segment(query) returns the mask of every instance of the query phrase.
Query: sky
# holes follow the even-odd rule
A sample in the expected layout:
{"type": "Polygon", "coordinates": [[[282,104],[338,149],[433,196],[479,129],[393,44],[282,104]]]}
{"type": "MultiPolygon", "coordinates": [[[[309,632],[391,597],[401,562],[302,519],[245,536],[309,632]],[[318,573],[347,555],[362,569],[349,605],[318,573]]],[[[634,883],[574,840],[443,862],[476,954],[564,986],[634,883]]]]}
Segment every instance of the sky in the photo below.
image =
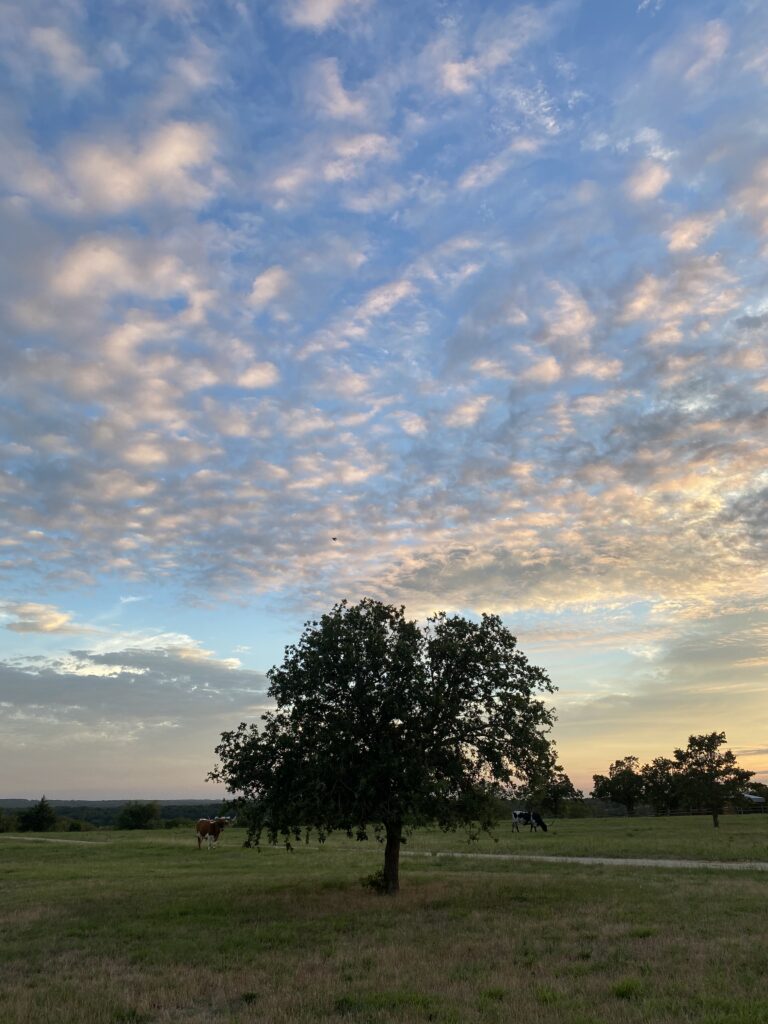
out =
{"type": "Polygon", "coordinates": [[[565,771],[583,789],[617,757],[669,755],[693,733],[724,731],[741,764],[768,782],[768,261],[768,6],[761,0],[421,0],[2,0],[0,23],[0,506],[0,797],[63,798],[217,797],[223,791],[206,780],[220,734],[268,707],[266,674],[310,619],[343,598],[369,596],[404,606],[408,615],[497,612],[557,686],[555,739],[565,771]]]}

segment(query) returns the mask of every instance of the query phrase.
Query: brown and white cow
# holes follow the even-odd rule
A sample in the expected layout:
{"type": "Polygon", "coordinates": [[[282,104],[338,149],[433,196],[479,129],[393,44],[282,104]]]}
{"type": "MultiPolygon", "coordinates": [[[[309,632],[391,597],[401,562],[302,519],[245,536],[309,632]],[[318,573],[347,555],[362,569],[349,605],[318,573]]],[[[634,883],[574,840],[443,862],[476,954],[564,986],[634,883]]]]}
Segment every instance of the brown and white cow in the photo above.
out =
{"type": "Polygon", "coordinates": [[[205,838],[209,850],[218,843],[219,837],[224,827],[229,823],[229,819],[222,817],[218,817],[213,819],[207,819],[203,818],[199,819],[196,826],[198,847],[200,849],[205,838]]]}

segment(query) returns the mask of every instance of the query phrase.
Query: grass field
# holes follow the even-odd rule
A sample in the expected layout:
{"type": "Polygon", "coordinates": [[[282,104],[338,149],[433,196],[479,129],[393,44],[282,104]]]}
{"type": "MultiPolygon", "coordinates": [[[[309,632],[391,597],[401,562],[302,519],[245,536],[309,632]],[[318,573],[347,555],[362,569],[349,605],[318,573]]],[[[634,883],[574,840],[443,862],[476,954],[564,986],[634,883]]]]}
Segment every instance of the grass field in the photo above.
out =
{"type": "Polygon", "coordinates": [[[421,830],[410,839],[407,849],[438,851],[443,850],[491,853],[526,853],[579,856],[671,858],[727,861],[768,860],[768,815],[722,816],[720,829],[715,829],[709,817],[630,818],[580,819],[549,822],[548,833],[512,832],[510,824],[504,822],[497,831],[494,839],[485,836],[470,844],[462,836],[442,833],[438,830],[421,830]]]}
{"type": "MultiPolygon", "coordinates": [[[[359,878],[380,866],[380,848],[336,838],[322,848],[243,850],[242,833],[232,829],[219,850],[198,852],[193,835],[178,831],[147,833],[97,832],[45,843],[4,836],[0,842],[0,987],[5,1024],[100,1024],[110,1022],[385,1022],[540,1022],[544,1024],[666,1024],[760,1024],[768,1019],[768,874],[701,870],[640,869],[521,861],[404,857],[399,898],[377,897],[361,888],[359,878]]],[[[717,833],[706,818],[574,821],[562,823],[546,836],[501,831],[499,844],[466,844],[462,837],[420,832],[405,848],[415,851],[439,850],[768,860],[768,816],[725,817],[717,833]]]]}

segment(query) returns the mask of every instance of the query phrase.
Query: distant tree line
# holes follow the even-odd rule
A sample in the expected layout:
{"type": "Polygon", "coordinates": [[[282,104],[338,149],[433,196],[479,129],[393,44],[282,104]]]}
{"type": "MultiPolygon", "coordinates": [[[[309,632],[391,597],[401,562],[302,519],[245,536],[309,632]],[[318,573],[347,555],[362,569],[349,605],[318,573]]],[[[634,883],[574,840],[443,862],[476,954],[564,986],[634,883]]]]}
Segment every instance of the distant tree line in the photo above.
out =
{"type": "Polygon", "coordinates": [[[712,816],[714,827],[718,827],[720,815],[729,804],[738,807],[748,805],[745,793],[768,797],[768,786],[749,782],[754,773],[738,766],[735,755],[729,749],[721,750],[727,740],[724,731],[691,736],[686,747],[675,749],[672,758],[657,757],[641,767],[637,756],[629,755],[612,763],[606,775],[593,775],[592,797],[624,806],[627,815],[633,815],[640,804],[650,805],[658,816],[682,811],[705,811],[712,816]]]}
{"type": "Polygon", "coordinates": [[[0,807],[0,832],[29,832],[65,831],[69,830],[76,831],[96,827],[58,815],[44,795],[34,804],[26,804],[17,810],[14,806],[12,810],[0,807]]]}
{"type": "Polygon", "coordinates": [[[31,831],[37,832],[56,831],[85,831],[101,827],[124,829],[169,828],[193,825],[200,817],[214,817],[222,812],[221,802],[182,803],[159,801],[142,802],[96,801],[82,802],[48,801],[45,796],[35,803],[13,800],[0,805],[0,832],[31,831]]]}

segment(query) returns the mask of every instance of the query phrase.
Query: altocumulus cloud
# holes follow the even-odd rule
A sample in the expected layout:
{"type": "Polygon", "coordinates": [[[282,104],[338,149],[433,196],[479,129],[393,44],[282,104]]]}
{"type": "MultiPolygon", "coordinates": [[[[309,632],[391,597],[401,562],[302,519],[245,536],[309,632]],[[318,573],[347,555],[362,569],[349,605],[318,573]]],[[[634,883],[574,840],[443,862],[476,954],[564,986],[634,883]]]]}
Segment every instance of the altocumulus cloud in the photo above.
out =
{"type": "MultiPolygon", "coordinates": [[[[92,5],[10,0],[0,32],[9,102],[1,109],[0,230],[15,242],[2,253],[0,466],[3,677],[18,730],[42,729],[48,744],[108,722],[148,756],[150,732],[194,733],[196,779],[206,771],[216,732],[261,699],[258,673],[229,662],[225,653],[247,642],[249,665],[265,669],[277,656],[263,622],[297,621],[338,598],[374,594],[423,615],[438,608],[501,611],[513,621],[559,635],[563,713],[583,696],[563,651],[604,652],[584,700],[617,727],[635,695],[642,707],[654,672],[668,672],[673,640],[706,676],[710,650],[691,641],[737,614],[765,616],[767,155],[754,124],[765,106],[768,11],[727,0],[714,20],[693,4],[635,3],[606,27],[586,3],[450,5],[350,0],[295,0],[281,5],[142,3],[143,29],[137,32],[134,5],[118,4],[96,17],[92,5]],[[193,641],[99,646],[125,624],[147,636],[171,619],[193,637],[212,634],[182,622],[205,606],[216,623],[209,656],[193,641]],[[131,584],[147,597],[86,632],[95,593],[107,607],[131,584]],[[66,656],[51,645],[76,632],[83,636],[66,656]],[[249,633],[249,613],[257,616],[262,644],[249,633]],[[579,625],[558,634],[564,617],[579,625]]],[[[743,696],[711,707],[735,744],[752,751],[764,747],[746,696],[764,657],[749,641],[717,658],[723,682],[743,696]]]]}

